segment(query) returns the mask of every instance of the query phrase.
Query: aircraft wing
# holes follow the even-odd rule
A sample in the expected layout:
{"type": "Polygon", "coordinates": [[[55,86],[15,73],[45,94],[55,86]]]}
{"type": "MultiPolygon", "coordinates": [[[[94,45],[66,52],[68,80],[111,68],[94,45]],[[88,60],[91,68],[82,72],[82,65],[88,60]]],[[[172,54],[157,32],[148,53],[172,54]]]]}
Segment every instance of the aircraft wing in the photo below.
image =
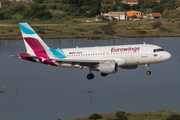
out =
{"type": "Polygon", "coordinates": [[[75,65],[85,66],[92,67],[98,67],[96,66],[100,63],[115,62],[114,60],[84,60],[70,59],[46,59],[48,60],[52,60],[59,63],[59,64],[68,63],[72,64],[72,66],[75,65]]]}

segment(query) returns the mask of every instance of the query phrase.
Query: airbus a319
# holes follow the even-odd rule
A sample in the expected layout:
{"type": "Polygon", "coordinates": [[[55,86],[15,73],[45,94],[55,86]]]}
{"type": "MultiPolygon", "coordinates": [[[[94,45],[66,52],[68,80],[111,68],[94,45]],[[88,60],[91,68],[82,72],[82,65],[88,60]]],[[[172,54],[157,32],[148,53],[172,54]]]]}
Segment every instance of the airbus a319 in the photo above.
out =
{"type": "Polygon", "coordinates": [[[107,76],[108,74],[112,74],[117,72],[118,71],[118,67],[120,67],[124,69],[136,69],[138,65],[145,65],[145,66],[147,70],[146,74],[149,75],[151,74],[151,71],[149,71],[149,65],[152,64],[163,62],[168,60],[171,58],[171,54],[168,52],[163,50],[160,46],[149,44],[143,44],[125,45],[107,46],[91,47],[73,48],[59,49],[55,49],[51,48],[45,44],[45,43],[36,33],[29,25],[28,23],[19,23],[20,28],[24,42],[27,52],[18,55],[18,57],[22,59],[54,66],[73,68],[88,68],[90,71],[86,78],[90,80],[94,78],[94,73],[93,75],[92,71],[98,71],[100,72],[102,76],[107,76]]]}

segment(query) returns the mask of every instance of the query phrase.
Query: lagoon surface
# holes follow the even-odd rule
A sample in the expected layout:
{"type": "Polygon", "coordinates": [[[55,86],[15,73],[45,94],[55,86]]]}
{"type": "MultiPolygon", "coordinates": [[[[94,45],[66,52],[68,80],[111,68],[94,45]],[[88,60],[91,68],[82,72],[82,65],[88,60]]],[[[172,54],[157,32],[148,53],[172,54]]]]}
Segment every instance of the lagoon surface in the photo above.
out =
{"type": "Polygon", "coordinates": [[[180,38],[174,37],[170,38],[122,38],[114,40],[93,40],[77,39],[55,40],[44,40],[51,48],[62,48],[94,46],[122,45],[127,44],[140,44],[144,42],[147,44],[155,44],[160,46],[165,50],[171,53],[172,56],[170,60],[162,63],[149,65],[152,73],[149,77],[146,74],[146,69],[144,65],[138,66],[138,68],[134,70],[126,70],[119,68],[117,74],[111,74],[106,77],[101,77],[100,73],[94,71],[95,78],[92,80],[87,80],[86,76],[89,72],[89,69],[65,68],[43,65],[44,64],[35,63],[19,59],[15,57],[9,57],[9,55],[15,55],[26,52],[24,44],[22,40],[16,41],[0,41],[0,86],[7,86],[10,88],[5,89],[5,93],[0,93],[0,120],[50,120],[65,119],[79,117],[85,117],[95,113],[101,114],[102,113],[107,113],[119,111],[126,111],[131,112],[162,109],[180,111],[180,68],[180,38]]]}

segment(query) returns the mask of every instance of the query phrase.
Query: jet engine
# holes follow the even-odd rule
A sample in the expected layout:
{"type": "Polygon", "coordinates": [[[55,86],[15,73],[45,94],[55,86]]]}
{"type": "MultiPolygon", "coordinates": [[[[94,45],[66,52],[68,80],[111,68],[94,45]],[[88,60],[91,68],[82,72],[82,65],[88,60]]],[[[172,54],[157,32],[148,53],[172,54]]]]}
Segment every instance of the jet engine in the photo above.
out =
{"type": "Polygon", "coordinates": [[[132,65],[128,66],[121,66],[122,69],[135,69],[139,66],[135,65],[132,65]]]}
{"type": "Polygon", "coordinates": [[[118,66],[117,63],[113,62],[111,63],[103,63],[99,64],[99,67],[97,68],[101,73],[108,74],[116,73],[118,69],[117,70],[118,66]]]}

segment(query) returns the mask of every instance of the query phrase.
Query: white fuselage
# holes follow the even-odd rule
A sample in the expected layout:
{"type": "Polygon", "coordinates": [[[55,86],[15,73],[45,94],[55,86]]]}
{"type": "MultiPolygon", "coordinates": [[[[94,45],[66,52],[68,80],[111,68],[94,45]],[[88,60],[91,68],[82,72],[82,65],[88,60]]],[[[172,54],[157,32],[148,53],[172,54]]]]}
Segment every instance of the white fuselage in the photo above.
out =
{"type": "MultiPolygon", "coordinates": [[[[169,53],[165,51],[160,47],[155,45],[145,44],[136,44],[134,45],[126,45],[112,46],[94,47],[76,48],[67,49],[63,49],[63,50],[66,58],[63,59],[82,60],[114,60],[117,64],[118,62],[118,66],[138,65],[147,64],[152,64],[162,62],[167,60],[171,57],[170,53],[169,53]]],[[[66,64],[61,64],[58,66],[65,67],[71,67],[70,65],[66,64]]],[[[55,56],[58,57],[63,57],[61,56],[55,56]]],[[[80,66],[75,66],[78,67],[80,66]]]]}

